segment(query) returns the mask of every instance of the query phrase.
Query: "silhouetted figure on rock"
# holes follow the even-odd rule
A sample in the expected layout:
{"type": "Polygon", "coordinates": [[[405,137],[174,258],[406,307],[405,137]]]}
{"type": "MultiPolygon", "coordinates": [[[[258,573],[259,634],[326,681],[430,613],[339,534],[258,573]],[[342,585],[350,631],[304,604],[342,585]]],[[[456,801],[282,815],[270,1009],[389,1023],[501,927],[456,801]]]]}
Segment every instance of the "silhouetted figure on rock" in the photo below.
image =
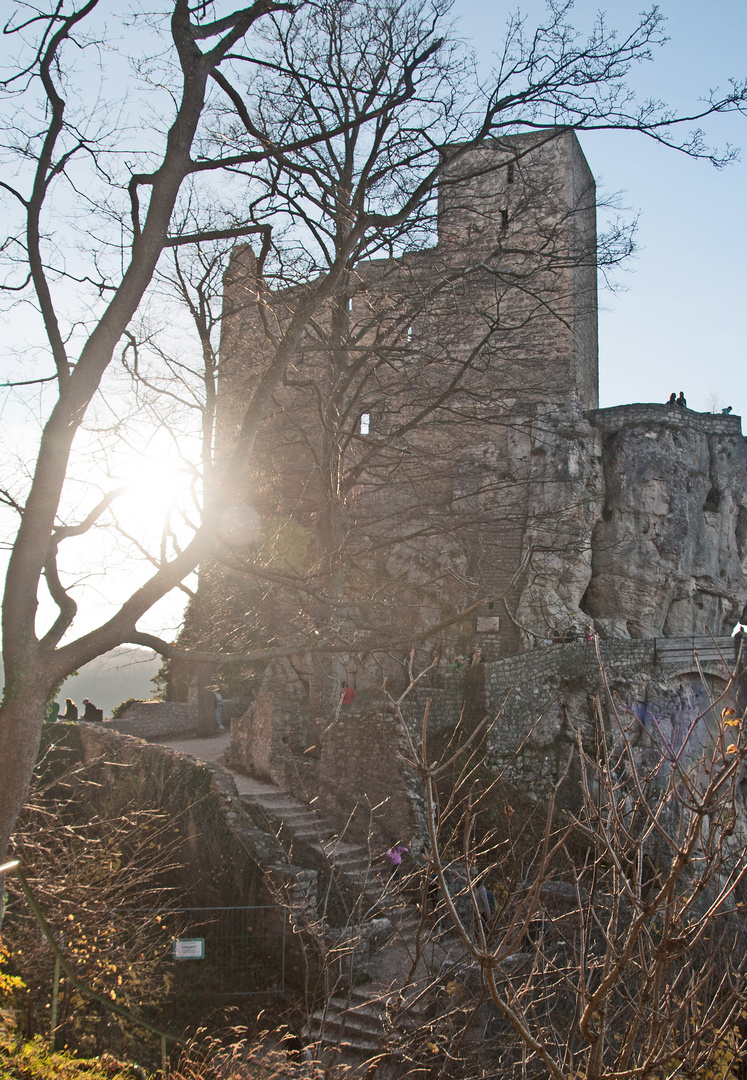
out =
{"type": "Polygon", "coordinates": [[[59,720],[67,722],[77,722],[79,717],[78,709],[72,699],[67,698],[65,704],[66,705],[65,712],[59,715],[59,720]]]}

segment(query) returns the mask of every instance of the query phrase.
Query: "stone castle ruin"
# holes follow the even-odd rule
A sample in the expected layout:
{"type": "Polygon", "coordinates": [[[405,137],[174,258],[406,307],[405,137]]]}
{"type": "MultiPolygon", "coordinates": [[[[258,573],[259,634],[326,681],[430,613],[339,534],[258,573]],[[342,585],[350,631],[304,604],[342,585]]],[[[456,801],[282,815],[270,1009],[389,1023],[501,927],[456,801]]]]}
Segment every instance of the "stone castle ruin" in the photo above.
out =
{"type": "MultiPolygon", "coordinates": [[[[570,725],[589,723],[589,697],[599,686],[597,652],[584,638],[591,629],[629,707],[686,719],[703,710],[703,679],[724,680],[724,663],[735,658],[729,634],[747,603],[747,453],[739,419],[661,403],[598,408],[595,185],[574,132],[554,129],[492,141],[458,159],[439,185],[436,243],[353,265],[343,287],[309,325],[302,347],[264,421],[242,499],[225,519],[223,557],[202,569],[198,598],[189,611],[185,640],[228,650],[299,642],[298,654],[269,665],[249,712],[232,726],[233,756],[243,767],[344,816],[363,800],[373,805],[388,797],[389,829],[406,836],[418,827],[413,781],[380,748],[397,744],[393,717],[382,709],[381,682],[402,689],[404,656],[419,670],[440,654],[428,688],[436,727],[455,723],[467,698],[476,712],[498,713],[510,685],[516,691],[487,743],[486,760],[497,763],[543,709],[545,717],[514,768],[516,782],[539,782],[556,768],[570,725]],[[344,683],[357,692],[350,712],[330,725],[344,683]],[[450,671],[450,664],[481,649],[481,672],[450,671]]],[[[247,401],[277,336],[303,295],[303,285],[267,293],[256,279],[254,254],[247,245],[237,247],[226,279],[218,415],[218,456],[230,449],[247,401]]]]}

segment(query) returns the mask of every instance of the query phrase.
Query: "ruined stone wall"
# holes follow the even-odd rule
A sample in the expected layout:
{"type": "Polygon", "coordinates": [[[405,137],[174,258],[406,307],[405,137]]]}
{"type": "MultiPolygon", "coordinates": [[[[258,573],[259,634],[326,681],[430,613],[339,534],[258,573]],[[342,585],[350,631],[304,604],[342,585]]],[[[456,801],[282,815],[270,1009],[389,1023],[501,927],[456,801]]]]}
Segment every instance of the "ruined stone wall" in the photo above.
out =
{"type": "Polygon", "coordinates": [[[323,726],[317,720],[319,760],[316,770],[314,789],[321,811],[341,825],[348,822],[347,834],[362,844],[372,839],[375,849],[424,833],[425,823],[422,814],[422,797],[417,779],[403,762],[407,747],[397,720],[391,712],[366,707],[353,710],[347,714],[343,711],[336,721],[323,726]]]}
{"type": "MultiPolygon", "coordinates": [[[[596,480],[577,443],[594,442],[581,412],[597,404],[595,225],[594,182],[573,133],[554,130],[489,142],[453,163],[439,189],[438,240],[434,248],[356,266],[344,288],[315,319],[289,377],[270,404],[247,477],[245,498],[227,512],[222,535],[256,558],[257,585],[244,587],[218,566],[203,566],[198,602],[204,609],[205,630],[240,648],[241,629],[228,624],[245,614],[244,637],[251,640],[326,637],[332,609],[341,634],[398,634],[388,674],[396,672],[399,656],[422,631],[483,597],[507,597],[514,611],[528,582],[513,580],[530,543],[537,552],[531,581],[567,623],[588,586],[590,517],[595,514],[596,480]],[[304,576],[304,590],[278,583],[296,573],[304,576]],[[549,556],[562,551],[562,576],[549,556]],[[370,427],[364,440],[358,428],[364,414],[370,427]],[[323,600],[310,602],[307,587],[323,600]]],[[[253,258],[247,246],[238,248],[226,281],[217,439],[219,461],[235,443],[244,405],[273,351],[262,322],[277,330],[285,324],[301,292],[262,293],[253,276],[253,258]]],[[[454,651],[471,651],[478,640],[496,656],[522,648],[521,627],[498,613],[492,599],[443,638],[454,651]]],[[[331,664],[329,675],[308,669],[313,711],[335,702],[338,685],[351,674],[343,661],[331,664]],[[314,689],[327,680],[331,687],[328,701],[314,689]]],[[[378,659],[370,673],[358,664],[356,688],[373,689],[381,680],[378,659]]]]}

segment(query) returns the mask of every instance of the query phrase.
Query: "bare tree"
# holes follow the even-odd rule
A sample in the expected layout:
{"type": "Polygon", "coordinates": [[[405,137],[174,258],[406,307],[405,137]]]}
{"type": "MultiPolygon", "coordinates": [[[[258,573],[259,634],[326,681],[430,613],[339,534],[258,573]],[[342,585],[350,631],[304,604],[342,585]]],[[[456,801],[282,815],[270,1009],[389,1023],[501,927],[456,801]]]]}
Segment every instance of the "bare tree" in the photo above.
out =
{"type": "Polygon", "coordinates": [[[430,875],[438,882],[443,922],[462,944],[461,962],[451,968],[469,995],[459,1008],[463,1017],[479,1017],[483,1032],[478,1048],[464,1037],[463,1023],[435,1039],[451,1064],[476,1053],[507,1076],[607,1077],[619,1080],[671,1070],[694,1075],[728,1075],[744,1044],[742,967],[746,940],[741,900],[747,863],[740,833],[740,796],[745,754],[742,722],[733,708],[723,708],[718,730],[709,732],[704,716],[697,717],[675,747],[662,727],[645,727],[608,693],[596,698],[595,747],[579,731],[576,751],[581,780],[575,811],[558,811],[555,800],[568,775],[556,783],[546,814],[532,829],[523,814],[514,819],[499,777],[483,795],[476,794],[482,727],[435,762],[426,722],[417,730],[397,706],[413,765],[424,779],[428,806],[430,875]],[[485,828],[480,820],[503,804],[506,826],[485,828]],[[487,881],[496,892],[495,911],[488,916],[479,896],[487,881]],[[451,773],[458,782],[443,784],[451,773]]]}
{"type": "MultiPolygon", "coordinates": [[[[168,123],[128,124],[129,89],[139,85],[116,73],[118,106],[104,111],[84,80],[88,58],[109,45],[97,1],[30,12],[19,6],[6,27],[20,59],[2,85],[15,112],[7,129],[4,192],[13,222],[4,250],[11,264],[4,286],[11,301],[26,300],[37,314],[55,374],[41,374],[56,394],[46,410],[37,458],[26,491],[7,491],[4,500],[20,517],[10,557],[3,608],[5,692],[0,718],[4,749],[0,806],[3,851],[30,778],[47,698],[62,678],[97,655],[125,642],[154,644],[138,630],[138,620],[218,546],[255,447],[262,420],[315,315],[347,290],[354,261],[401,245],[413,220],[417,224],[439,177],[484,138],[551,121],[569,127],[631,127],[672,143],[675,120],[664,109],[631,107],[623,85],[627,69],[661,40],[659,16],[651,11],[619,42],[601,24],[587,42],[578,41],[567,24],[567,8],[552,6],[547,24],[529,39],[518,22],[510,25],[504,57],[492,86],[462,95],[454,87],[468,77],[443,33],[444,6],[282,3],[261,0],[247,8],[220,10],[176,0],[158,16],[134,18],[144,40],[136,71],[150,89],[162,87],[168,123]],[[74,449],[131,322],[145,303],[162,253],[198,243],[250,237],[258,238],[255,304],[265,296],[267,266],[303,281],[271,339],[217,482],[207,491],[201,521],[188,543],[164,543],[152,575],[94,630],[72,636],[77,604],[67,571],[73,541],[103,520],[116,495],[108,490],[72,512],[66,488],[74,449]],[[352,112],[316,111],[310,91],[326,81],[312,59],[337,47],[336,28],[346,21],[392,26],[383,48],[403,34],[409,46],[371,81],[371,66],[349,72],[357,106],[352,112]],[[336,148],[354,144],[357,176],[320,171],[309,179],[314,146],[326,162],[337,160],[336,148]],[[212,181],[211,211],[187,229],[189,199],[212,181]],[[57,611],[48,626],[36,627],[39,591],[43,581],[57,611]],[[71,284],[83,294],[80,310],[66,311],[71,284]]],[[[743,106],[745,90],[741,86],[704,104],[700,116],[743,106]]],[[[678,144],[688,152],[714,158],[698,134],[678,144]]],[[[167,654],[171,645],[154,641],[167,654]]]]}

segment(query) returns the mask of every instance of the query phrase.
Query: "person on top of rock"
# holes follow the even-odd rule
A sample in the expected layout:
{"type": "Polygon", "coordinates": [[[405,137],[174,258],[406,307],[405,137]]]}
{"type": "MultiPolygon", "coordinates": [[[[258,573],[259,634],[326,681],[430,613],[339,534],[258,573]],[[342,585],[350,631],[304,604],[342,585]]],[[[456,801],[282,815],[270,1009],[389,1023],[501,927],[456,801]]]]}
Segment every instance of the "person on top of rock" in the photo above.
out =
{"type": "Polygon", "coordinates": [[[668,402],[668,404],[672,405],[673,404],[677,404],[677,397],[676,392],[672,392],[669,397],[668,402]]]}
{"type": "Polygon", "coordinates": [[[677,399],[677,404],[683,407],[687,407],[687,402],[683,392],[681,390],[677,399]]]}
{"type": "Polygon", "coordinates": [[[99,722],[103,720],[103,711],[97,708],[88,698],[83,699],[84,713],[82,719],[89,722],[99,722]]]}
{"type": "Polygon", "coordinates": [[[67,698],[65,702],[65,712],[59,715],[59,720],[67,722],[78,722],[78,709],[72,699],[67,698]]]}

